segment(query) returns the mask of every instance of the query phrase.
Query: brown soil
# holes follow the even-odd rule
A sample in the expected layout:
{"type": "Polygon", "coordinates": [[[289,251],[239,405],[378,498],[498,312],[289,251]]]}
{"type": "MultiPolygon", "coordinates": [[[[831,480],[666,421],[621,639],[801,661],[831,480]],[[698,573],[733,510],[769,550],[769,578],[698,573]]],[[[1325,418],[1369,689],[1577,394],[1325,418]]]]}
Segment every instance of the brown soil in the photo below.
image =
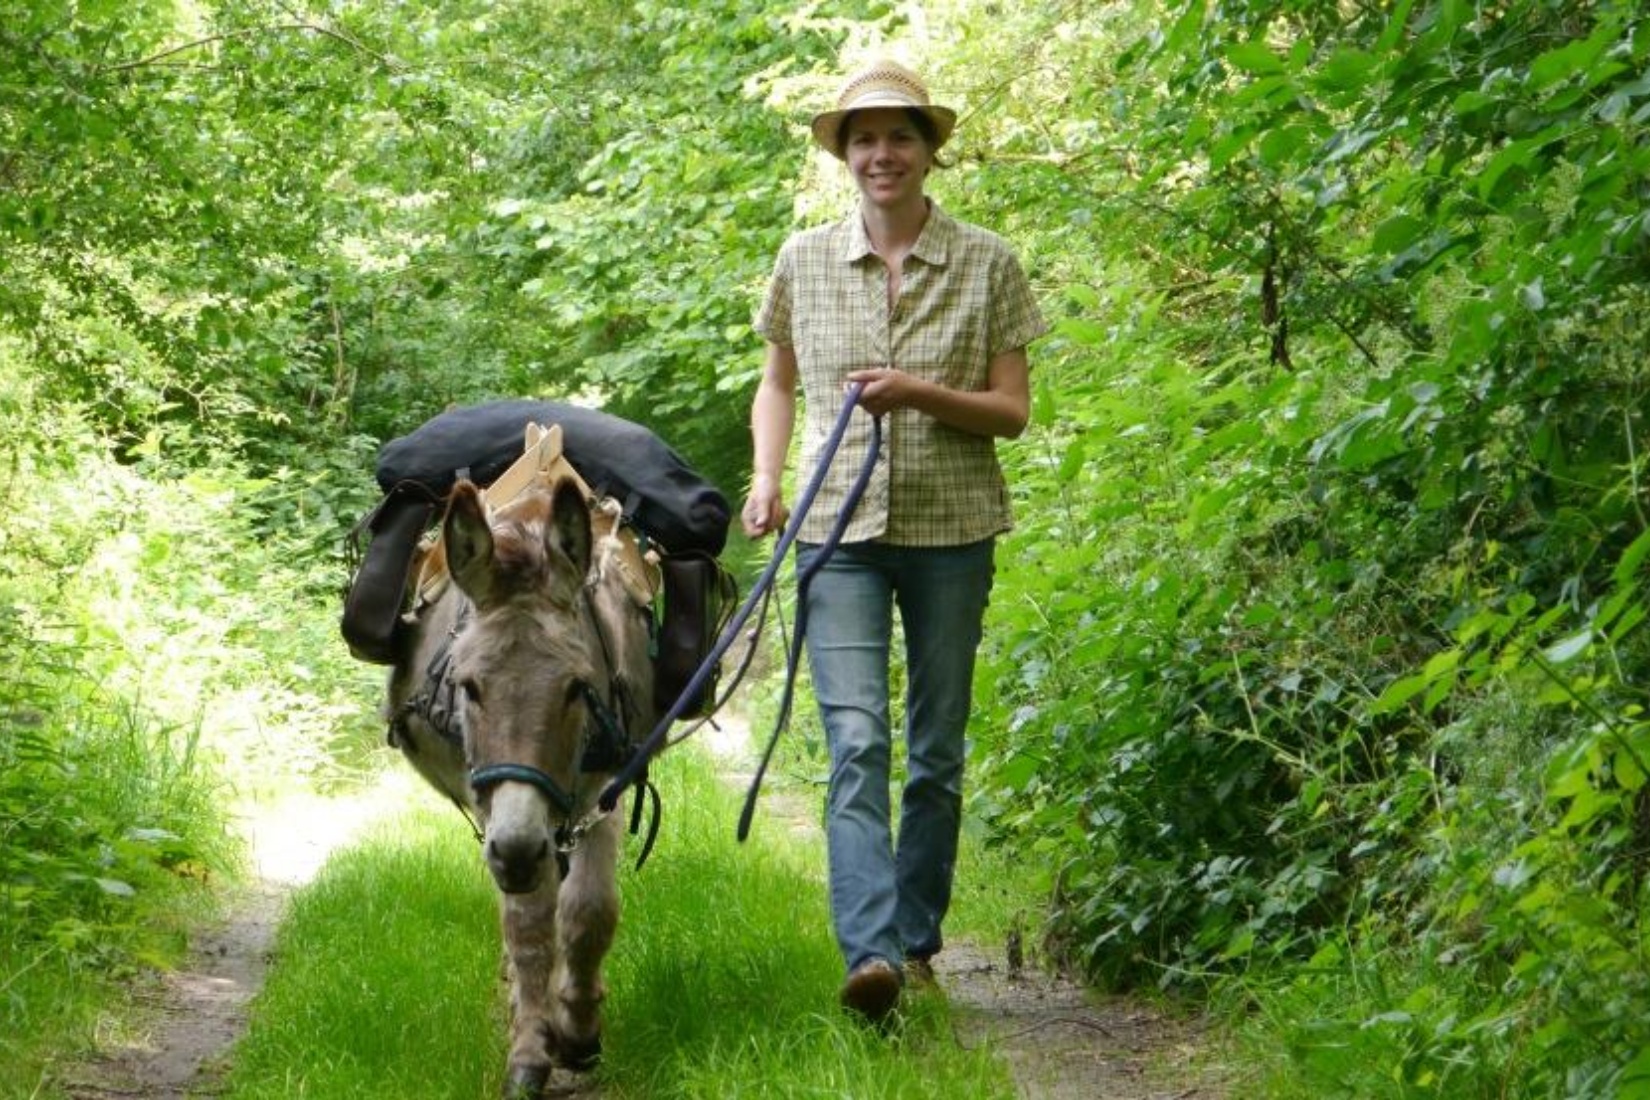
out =
{"type": "Polygon", "coordinates": [[[1212,1072],[1195,1068],[1202,1054],[1199,1029],[1193,1024],[1176,1020],[1142,1001],[1126,997],[1099,997],[1072,982],[1037,970],[995,961],[974,944],[951,944],[934,959],[939,986],[951,1006],[958,1042],[969,1047],[985,1041],[1007,1061],[1022,1097],[1035,1100],[1211,1100],[1226,1095],[1212,1072]]]}
{"type": "Polygon", "coordinates": [[[262,983],[284,893],[271,885],[259,885],[233,901],[227,916],[198,932],[185,965],[178,970],[147,981],[134,992],[136,1023],[128,1034],[105,1037],[100,1054],[66,1073],[62,1083],[71,1100],[103,1100],[110,1097],[135,1097],[144,1100],[173,1100],[214,1094],[217,1059],[234,1042],[244,1027],[246,1006],[262,983]]]}

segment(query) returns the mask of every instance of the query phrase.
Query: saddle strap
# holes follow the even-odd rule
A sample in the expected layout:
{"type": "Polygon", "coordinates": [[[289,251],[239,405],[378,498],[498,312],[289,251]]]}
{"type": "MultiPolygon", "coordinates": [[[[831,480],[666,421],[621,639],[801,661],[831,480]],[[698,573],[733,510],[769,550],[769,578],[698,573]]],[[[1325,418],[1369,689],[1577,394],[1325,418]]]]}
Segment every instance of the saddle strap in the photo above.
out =
{"type": "MultiPolygon", "coordinates": [[[[663,615],[656,634],[655,679],[655,704],[663,711],[687,691],[696,671],[715,647],[731,602],[729,595],[731,581],[716,559],[706,553],[666,554],[659,563],[663,574],[663,615]]],[[[679,718],[694,718],[709,712],[716,693],[720,672],[719,661],[681,703],[679,718]]]]}

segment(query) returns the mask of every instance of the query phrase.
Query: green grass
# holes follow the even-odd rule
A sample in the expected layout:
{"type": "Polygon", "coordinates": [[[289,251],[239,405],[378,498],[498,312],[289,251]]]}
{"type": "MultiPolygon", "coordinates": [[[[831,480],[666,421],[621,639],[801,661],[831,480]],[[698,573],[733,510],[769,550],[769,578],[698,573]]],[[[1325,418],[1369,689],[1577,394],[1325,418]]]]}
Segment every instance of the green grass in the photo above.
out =
{"type": "MultiPolygon", "coordinates": [[[[885,1036],[846,1019],[835,1003],[842,968],[829,932],[820,852],[766,829],[744,846],[733,840],[738,804],[698,753],[677,749],[653,767],[666,803],[660,844],[643,871],[623,870],[624,916],[606,972],[609,987],[603,1093],[614,1098],[837,1097],[865,1098],[1010,1097],[1014,1092],[1006,1071],[986,1050],[965,1051],[955,1043],[943,998],[914,997],[901,1025],[885,1036]]],[[[469,836],[454,815],[413,809],[330,862],[317,881],[297,896],[280,936],[275,966],[231,1070],[227,1098],[496,1096],[504,1066],[504,1006],[494,894],[469,836]]]]}
{"type": "Polygon", "coordinates": [[[143,968],[174,966],[184,951],[188,926],[216,903],[211,885],[233,874],[238,862],[235,846],[223,832],[214,798],[217,777],[198,755],[195,732],[169,727],[141,709],[105,695],[69,665],[53,666],[42,646],[33,649],[30,663],[13,665],[19,679],[0,689],[0,1100],[40,1096],[54,1064],[67,1051],[90,1045],[99,1030],[118,1026],[132,981],[143,968]],[[27,687],[49,683],[61,694],[53,701],[26,694],[27,687]]]}
{"type": "Polygon", "coordinates": [[[487,1094],[484,1079],[496,1090],[495,1062],[502,1061],[502,1005],[497,1001],[499,960],[493,893],[476,860],[475,846],[456,816],[419,808],[385,824],[358,845],[333,858],[317,881],[295,895],[278,937],[274,970],[257,1000],[251,1028],[238,1049],[228,1095],[238,1097],[470,1096],[487,1094]]]}

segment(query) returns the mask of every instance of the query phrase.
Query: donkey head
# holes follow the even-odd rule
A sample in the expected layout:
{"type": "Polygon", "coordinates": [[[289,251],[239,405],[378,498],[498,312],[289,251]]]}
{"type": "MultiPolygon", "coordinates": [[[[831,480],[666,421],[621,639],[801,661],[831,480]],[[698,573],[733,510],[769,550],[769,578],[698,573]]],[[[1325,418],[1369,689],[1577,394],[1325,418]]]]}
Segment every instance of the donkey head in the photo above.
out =
{"type": "Polygon", "coordinates": [[[463,696],[465,748],[485,829],[485,854],[496,884],[507,893],[537,890],[550,863],[556,827],[569,818],[587,712],[584,693],[597,673],[582,589],[593,552],[590,512],[582,491],[568,480],[549,490],[532,490],[490,516],[476,486],[461,480],[451,494],[442,527],[450,574],[474,606],[474,613],[453,642],[453,678],[463,696]]]}

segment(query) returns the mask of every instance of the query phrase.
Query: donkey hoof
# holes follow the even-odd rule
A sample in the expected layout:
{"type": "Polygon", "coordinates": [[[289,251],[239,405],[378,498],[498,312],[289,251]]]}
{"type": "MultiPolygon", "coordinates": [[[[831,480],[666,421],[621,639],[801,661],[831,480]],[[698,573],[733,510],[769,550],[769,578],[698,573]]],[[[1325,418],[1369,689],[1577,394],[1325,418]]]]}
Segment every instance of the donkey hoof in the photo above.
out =
{"type": "Polygon", "coordinates": [[[595,1068],[601,1059],[602,1047],[600,1032],[588,1039],[574,1040],[564,1036],[559,1038],[557,1045],[557,1058],[559,1063],[569,1070],[576,1072],[587,1072],[595,1068]]]}
{"type": "Polygon", "coordinates": [[[547,1065],[511,1066],[502,1091],[503,1100],[539,1100],[548,1084],[551,1074],[551,1067],[547,1065]]]}

